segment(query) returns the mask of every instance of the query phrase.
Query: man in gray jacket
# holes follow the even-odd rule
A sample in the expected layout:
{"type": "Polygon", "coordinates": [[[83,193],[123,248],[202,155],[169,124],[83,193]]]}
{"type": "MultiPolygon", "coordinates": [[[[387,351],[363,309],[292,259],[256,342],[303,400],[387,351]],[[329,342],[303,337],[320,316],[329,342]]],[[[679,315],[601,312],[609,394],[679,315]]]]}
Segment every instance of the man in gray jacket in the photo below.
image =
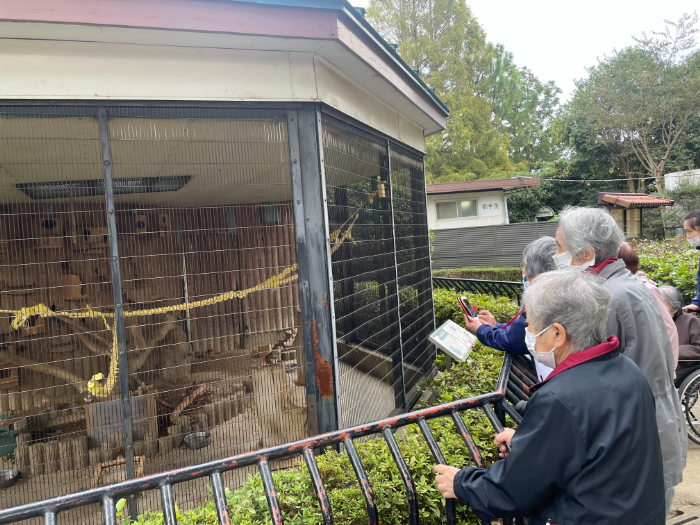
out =
{"type": "Polygon", "coordinates": [[[681,406],[674,385],[674,358],[670,341],[658,305],[642,281],[634,277],[626,267],[624,261],[617,259],[620,247],[624,241],[624,235],[611,215],[604,209],[571,207],[561,213],[556,238],[558,248],[553,260],[558,268],[576,266],[605,280],[606,286],[613,296],[613,302],[608,322],[608,335],[614,335],[619,339],[621,352],[636,363],[648,381],[655,399],[656,417],[663,459],[667,514],[670,509],[676,487],[682,480],[682,473],[685,466],[687,449],[687,436],[681,406]]]}

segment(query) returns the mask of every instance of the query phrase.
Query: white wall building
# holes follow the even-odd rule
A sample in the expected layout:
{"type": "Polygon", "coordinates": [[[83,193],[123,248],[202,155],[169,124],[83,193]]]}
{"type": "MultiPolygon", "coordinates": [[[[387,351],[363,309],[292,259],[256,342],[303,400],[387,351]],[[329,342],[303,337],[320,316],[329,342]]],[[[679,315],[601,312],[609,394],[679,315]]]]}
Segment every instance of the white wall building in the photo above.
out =
{"type": "Polygon", "coordinates": [[[517,177],[519,178],[486,180],[432,184],[427,184],[428,220],[428,226],[432,231],[471,227],[508,224],[508,214],[505,190],[536,186],[540,185],[540,178],[533,178],[517,177]]]}
{"type": "Polygon", "coordinates": [[[681,182],[688,182],[696,185],[700,185],[700,168],[695,170],[691,170],[671,173],[664,175],[665,190],[675,190],[681,182]]]}

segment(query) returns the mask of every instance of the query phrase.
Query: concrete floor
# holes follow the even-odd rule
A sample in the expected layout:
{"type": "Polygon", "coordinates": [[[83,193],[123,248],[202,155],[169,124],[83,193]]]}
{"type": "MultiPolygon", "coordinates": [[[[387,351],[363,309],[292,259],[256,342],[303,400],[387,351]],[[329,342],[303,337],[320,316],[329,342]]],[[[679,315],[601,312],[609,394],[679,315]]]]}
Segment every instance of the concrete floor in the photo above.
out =
{"type": "Polygon", "coordinates": [[[677,487],[671,513],[672,516],[684,507],[691,506],[696,506],[700,509],[700,446],[689,441],[688,448],[687,464],[683,474],[683,482],[677,487]]]}

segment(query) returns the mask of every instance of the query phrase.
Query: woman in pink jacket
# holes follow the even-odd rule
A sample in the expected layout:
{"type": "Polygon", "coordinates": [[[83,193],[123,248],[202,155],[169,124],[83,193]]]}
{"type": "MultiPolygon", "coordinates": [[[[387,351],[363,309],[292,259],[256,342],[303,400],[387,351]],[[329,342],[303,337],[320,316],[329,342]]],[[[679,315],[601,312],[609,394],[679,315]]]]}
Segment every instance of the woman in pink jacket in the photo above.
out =
{"type": "Polygon", "coordinates": [[[639,259],[637,254],[633,247],[626,241],[619,250],[619,258],[623,260],[626,266],[631,273],[643,281],[655,299],[658,306],[660,315],[662,318],[670,339],[676,367],[678,366],[679,354],[679,338],[677,328],[672,317],[669,313],[665,302],[658,289],[658,285],[646,276],[644,272],[639,271],[639,259]]]}

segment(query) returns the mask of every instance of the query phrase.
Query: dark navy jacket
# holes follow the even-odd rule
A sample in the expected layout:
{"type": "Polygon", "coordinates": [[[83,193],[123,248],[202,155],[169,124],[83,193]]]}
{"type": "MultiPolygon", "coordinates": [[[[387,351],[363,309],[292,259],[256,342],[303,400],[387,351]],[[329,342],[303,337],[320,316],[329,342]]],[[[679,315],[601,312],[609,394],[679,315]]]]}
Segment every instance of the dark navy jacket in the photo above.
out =
{"type": "MultiPolygon", "coordinates": [[[[696,296],[692,299],[691,304],[693,304],[699,307],[700,307],[700,267],[699,267],[696,278],[696,296]]],[[[700,246],[699,246],[695,248],[700,251],[700,246]]]]}
{"type": "Polygon", "coordinates": [[[476,335],[479,341],[486,346],[502,351],[514,354],[529,354],[525,341],[525,330],[527,326],[525,310],[522,310],[516,318],[507,325],[503,323],[497,323],[495,327],[487,325],[481,325],[477,330],[476,335]]]}
{"type": "Polygon", "coordinates": [[[488,521],[504,516],[526,516],[533,523],[551,523],[559,525],[663,525],[665,521],[665,495],[662,460],[655,415],[654,398],[645,377],[631,360],[617,352],[618,340],[612,336],[608,342],[569,356],[542,382],[534,386],[523,420],[512,438],[510,455],[487,469],[470,467],[459,471],[454,479],[454,491],[458,498],[468,504],[479,518],[488,521]]]}

